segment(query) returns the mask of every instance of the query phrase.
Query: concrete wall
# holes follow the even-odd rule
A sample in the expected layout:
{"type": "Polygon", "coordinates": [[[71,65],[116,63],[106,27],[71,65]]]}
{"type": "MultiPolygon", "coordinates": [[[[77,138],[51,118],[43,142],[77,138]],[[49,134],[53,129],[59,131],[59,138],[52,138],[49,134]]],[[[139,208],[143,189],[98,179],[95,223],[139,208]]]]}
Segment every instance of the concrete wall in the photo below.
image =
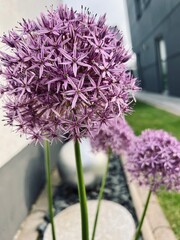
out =
{"type": "MultiPolygon", "coordinates": [[[[35,201],[38,196],[40,191],[44,185],[45,181],[44,153],[43,149],[40,145],[34,146],[34,143],[25,148],[18,154],[14,157],[6,164],[0,168],[0,232],[0,240],[12,240],[14,235],[18,229],[21,223],[24,219],[28,213],[32,205],[35,201]]],[[[54,167],[58,158],[59,148],[60,150],[60,144],[53,144],[51,147],[51,163],[52,167],[54,167]]]]}
{"type": "Polygon", "coordinates": [[[148,91],[157,92],[161,93],[163,91],[162,84],[158,76],[157,58],[156,51],[155,40],[159,37],[163,37],[166,43],[167,53],[168,75],[168,82],[169,94],[175,96],[180,96],[180,54],[180,17],[180,0],[150,0],[149,4],[142,12],[142,16],[137,20],[135,5],[135,1],[127,0],[128,11],[131,30],[131,35],[132,39],[133,49],[136,53],[140,54],[141,62],[141,73],[143,80],[143,88],[148,91]]]}

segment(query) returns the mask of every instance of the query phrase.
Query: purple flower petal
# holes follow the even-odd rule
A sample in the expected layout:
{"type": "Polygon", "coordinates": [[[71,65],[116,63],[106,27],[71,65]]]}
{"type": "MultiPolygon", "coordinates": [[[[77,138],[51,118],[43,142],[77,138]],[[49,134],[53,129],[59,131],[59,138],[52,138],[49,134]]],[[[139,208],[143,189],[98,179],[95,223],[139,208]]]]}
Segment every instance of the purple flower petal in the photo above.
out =
{"type": "MultiPolygon", "coordinates": [[[[51,142],[59,136],[71,139],[79,139],[91,133],[92,129],[97,129],[102,125],[108,123],[109,119],[117,118],[118,115],[128,113],[130,108],[131,98],[138,89],[136,85],[136,81],[126,70],[124,63],[129,58],[129,54],[123,46],[122,38],[117,29],[112,29],[105,24],[105,17],[100,17],[99,20],[85,12],[78,13],[70,9],[66,6],[61,5],[56,9],[51,9],[41,15],[36,21],[23,19],[17,28],[18,32],[13,30],[3,36],[1,40],[4,45],[12,50],[7,52],[0,51],[0,57],[1,67],[0,74],[4,78],[0,84],[0,95],[5,98],[5,121],[10,125],[14,126],[20,134],[25,134],[30,138],[36,142],[47,139],[51,142]]],[[[170,169],[173,163],[163,162],[165,167],[170,169]]],[[[150,166],[155,166],[153,161],[150,166]]]]}

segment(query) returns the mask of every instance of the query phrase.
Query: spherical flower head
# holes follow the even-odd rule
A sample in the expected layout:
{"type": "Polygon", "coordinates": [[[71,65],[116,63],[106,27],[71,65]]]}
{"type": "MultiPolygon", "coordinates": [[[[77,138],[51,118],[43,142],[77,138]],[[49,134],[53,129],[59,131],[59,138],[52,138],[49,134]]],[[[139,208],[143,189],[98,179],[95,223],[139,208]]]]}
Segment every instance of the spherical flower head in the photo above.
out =
{"type": "Polygon", "coordinates": [[[140,136],[136,138],[128,152],[128,158],[127,167],[130,172],[135,180],[140,184],[148,185],[152,191],[156,191],[158,189],[162,186],[168,190],[180,190],[180,143],[176,138],[172,136],[168,133],[162,130],[144,130],[140,136]]]}
{"type": "Polygon", "coordinates": [[[5,102],[6,120],[8,124],[16,126],[17,130],[26,134],[31,138],[37,141],[41,139],[47,139],[52,140],[58,137],[59,133],[66,136],[70,139],[78,139],[87,135],[92,128],[99,127],[102,123],[106,123],[107,119],[123,114],[130,111],[130,105],[133,96],[133,92],[137,90],[136,81],[126,70],[125,63],[130,57],[123,45],[122,37],[118,30],[107,26],[105,22],[105,16],[98,19],[93,15],[84,11],[78,13],[62,5],[56,9],[50,9],[46,14],[42,14],[36,21],[28,20],[23,19],[16,31],[12,30],[1,38],[2,43],[9,47],[9,52],[0,52],[1,69],[1,74],[4,78],[3,82],[0,86],[0,92],[3,94],[5,102]]]}
{"type": "Polygon", "coordinates": [[[103,125],[99,131],[100,132],[94,132],[94,134],[91,138],[91,144],[94,150],[101,150],[108,151],[108,149],[111,149],[113,153],[117,154],[118,155],[123,153],[127,151],[131,144],[134,138],[134,133],[132,129],[125,120],[126,119],[118,118],[117,119],[113,119],[108,121],[108,123],[103,125]]]}

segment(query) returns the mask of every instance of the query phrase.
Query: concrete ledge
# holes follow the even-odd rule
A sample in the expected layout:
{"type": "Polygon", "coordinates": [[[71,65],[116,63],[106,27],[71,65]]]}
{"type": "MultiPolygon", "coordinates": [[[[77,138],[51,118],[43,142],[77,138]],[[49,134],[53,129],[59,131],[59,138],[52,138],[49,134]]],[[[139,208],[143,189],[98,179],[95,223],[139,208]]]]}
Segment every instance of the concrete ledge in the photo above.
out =
{"type": "MultiPolygon", "coordinates": [[[[23,222],[20,227],[13,240],[35,240],[38,238],[38,234],[37,229],[38,225],[44,222],[44,219],[43,219],[48,210],[47,192],[45,188],[41,193],[36,202],[32,207],[32,208],[29,214],[23,222]]],[[[59,184],[61,180],[57,171],[58,170],[54,170],[52,174],[52,184],[54,188],[59,185],[59,184]]]]}
{"type": "Polygon", "coordinates": [[[180,103],[180,98],[169,96],[164,95],[160,94],[153,93],[142,91],[135,96],[138,98],[136,99],[153,106],[171,113],[175,115],[180,116],[180,107],[179,109],[180,103]]]}
{"type": "MultiPolygon", "coordinates": [[[[158,202],[157,198],[155,194],[154,193],[151,197],[146,216],[143,224],[142,231],[143,236],[144,240],[177,240],[177,239],[168,222],[158,202]]],[[[124,169],[129,187],[137,215],[138,219],[140,219],[148,193],[148,192],[147,188],[143,187],[138,187],[140,186],[130,181],[130,177],[128,172],[127,172],[125,168],[124,169]]],[[[126,160],[126,156],[123,156],[122,159],[123,164],[125,165],[126,160]]]]}

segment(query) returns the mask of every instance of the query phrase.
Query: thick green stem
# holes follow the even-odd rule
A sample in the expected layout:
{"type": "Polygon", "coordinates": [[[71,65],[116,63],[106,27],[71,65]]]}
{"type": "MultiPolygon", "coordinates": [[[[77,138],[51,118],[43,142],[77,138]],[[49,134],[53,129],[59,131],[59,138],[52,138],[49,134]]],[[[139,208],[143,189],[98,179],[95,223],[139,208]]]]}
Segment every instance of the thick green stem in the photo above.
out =
{"type": "Polygon", "coordinates": [[[108,158],[105,170],[105,172],[102,179],[101,186],[98,199],[98,204],[97,206],[95,218],[93,227],[93,231],[91,240],[94,240],[96,231],[97,224],[99,215],[101,201],[103,197],[104,191],[105,186],[108,172],[109,165],[111,153],[111,151],[109,148],[108,153],[108,158]]]}
{"type": "Polygon", "coordinates": [[[76,162],[76,167],[78,182],[78,191],[80,203],[81,213],[81,217],[82,235],[82,240],[89,240],[89,234],[88,217],[88,211],[87,206],[86,191],[84,181],[83,170],[81,158],[80,147],[78,140],[76,140],[74,145],[76,162]]]}
{"type": "Polygon", "coordinates": [[[49,143],[46,139],[46,141],[44,141],[45,159],[45,163],[46,175],[47,186],[48,198],[48,204],[50,220],[52,232],[52,239],[55,240],[56,240],[55,231],[54,221],[53,216],[54,218],[53,209],[53,204],[52,193],[51,176],[50,159],[50,150],[49,143]]]}
{"type": "Polygon", "coordinates": [[[141,233],[141,230],[143,223],[147,210],[151,195],[151,194],[152,193],[150,189],[149,191],[146,202],[144,208],[141,218],[136,231],[135,235],[134,240],[138,240],[141,233]]]}

